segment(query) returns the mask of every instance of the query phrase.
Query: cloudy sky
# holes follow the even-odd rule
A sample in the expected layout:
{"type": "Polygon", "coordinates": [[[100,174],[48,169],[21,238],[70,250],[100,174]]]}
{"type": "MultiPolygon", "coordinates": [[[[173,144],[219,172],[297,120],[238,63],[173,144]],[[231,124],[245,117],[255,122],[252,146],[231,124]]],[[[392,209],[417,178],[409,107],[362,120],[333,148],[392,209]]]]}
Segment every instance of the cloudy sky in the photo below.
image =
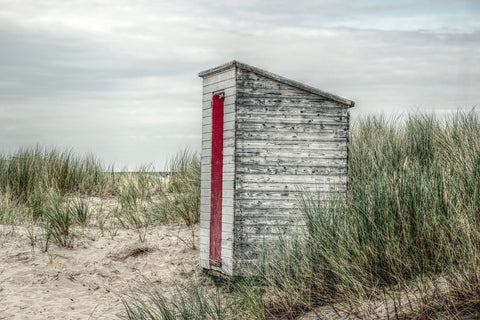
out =
{"type": "Polygon", "coordinates": [[[120,169],[134,169],[143,164],[151,163],[161,170],[165,168],[166,160],[183,147],[200,150],[201,118],[201,79],[196,75],[201,71],[235,59],[308,84],[355,101],[357,106],[352,110],[352,118],[371,113],[395,114],[418,110],[433,111],[442,114],[461,108],[468,109],[480,104],[480,0],[413,0],[397,1],[375,0],[241,0],[223,1],[201,0],[130,0],[0,0],[0,152],[9,152],[18,148],[38,144],[72,149],[79,154],[92,153],[120,169]]]}

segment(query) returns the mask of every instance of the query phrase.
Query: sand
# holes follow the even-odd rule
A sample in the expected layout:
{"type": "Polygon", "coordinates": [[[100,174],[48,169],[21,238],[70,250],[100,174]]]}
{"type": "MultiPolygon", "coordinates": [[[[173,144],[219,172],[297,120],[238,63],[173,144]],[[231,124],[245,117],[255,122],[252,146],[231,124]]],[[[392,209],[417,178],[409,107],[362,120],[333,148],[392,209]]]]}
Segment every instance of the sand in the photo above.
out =
{"type": "Polygon", "coordinates": [[[124,310],[120,297],[125,294],[133,293],[147,281],[155,283],[166,292],[174,292],[175,285],[202,274],[198,264],[198,251],[191,248],[191,230],[185,226],[175,225],[153,227],[148,230],[145,242],[139,242],[137,233],[133,230],[118,229],[113,232],[102,232],[95,228],[76,231],[83,233],[78,237],[74,249],[61,248],[52,243],[47,253],[38,248],[32,250],[26,227],[0,225],[0,319],[93,319],[118,319],[124,310]]]}

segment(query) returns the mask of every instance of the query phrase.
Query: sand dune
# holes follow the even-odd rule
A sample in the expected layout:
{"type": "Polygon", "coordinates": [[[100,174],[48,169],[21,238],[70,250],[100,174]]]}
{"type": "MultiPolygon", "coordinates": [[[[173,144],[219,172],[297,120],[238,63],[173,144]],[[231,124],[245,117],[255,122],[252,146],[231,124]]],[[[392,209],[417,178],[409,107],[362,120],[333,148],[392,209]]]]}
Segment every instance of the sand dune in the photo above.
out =
{"type": "Polygon", "coordinates": [[[0,319],[73,319],[118,319],[117,315],[124,312],[120,296],[133,292],[147,280],[155,283],[167,293],[173,291],[175,283],[184,281],[200,273],[198,266],[198,251],[191,249],[191,233],[187,227],[174,225],[149,228],[145,242],[139,242],[136,231],[121,229],[115,232],[102,235],[99,229],[86,229],[84,235],[79,237],[73,249],[60,248],[53,244],[46,253],[37,248],[33,252],[26,228],[2,225],[0,229],[0,319]]]}

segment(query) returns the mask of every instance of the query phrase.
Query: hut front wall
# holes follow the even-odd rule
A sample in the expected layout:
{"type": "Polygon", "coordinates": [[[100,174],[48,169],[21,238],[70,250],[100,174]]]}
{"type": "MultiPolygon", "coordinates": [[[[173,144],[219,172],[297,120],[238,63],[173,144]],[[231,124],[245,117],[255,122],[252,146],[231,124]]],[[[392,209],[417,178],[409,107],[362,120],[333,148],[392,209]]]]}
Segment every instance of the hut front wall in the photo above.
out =
{"type": "Polygon", "coordinates": [[[347,178],[347,158],[349,117],[347,108],[338,103],[273,80],[249,71],[237,69],[237,93],[236,152],[235,162],[236,178],[234,229],[234,271],[249,265],[256,260],[264,244],[277,239],[280,234],[291,231],[292,227],[301,224],[301,218],[297,197],[300,190],[315,192],[320,192],[326,196],[331,193],[346,194],[347,178]]]}
{"type": "Polygon", "coordinates": [[[200,263],[203,268],[216,270],[228,274],[232,274],[233,256],[233,224],[234,164],[234,147],[235,129],[236,73],[235,67],[220,72],[203,77],[202,121],[201,186],[200,239],[200,263]],[[210,211],[212,147],[212,100],[213,94],[224,92],[225,96],[224,100],[223,169],[222,198],[222,239],[221,246],[222,266],[219,268],[209,265],[210,245],[210,211]]]}

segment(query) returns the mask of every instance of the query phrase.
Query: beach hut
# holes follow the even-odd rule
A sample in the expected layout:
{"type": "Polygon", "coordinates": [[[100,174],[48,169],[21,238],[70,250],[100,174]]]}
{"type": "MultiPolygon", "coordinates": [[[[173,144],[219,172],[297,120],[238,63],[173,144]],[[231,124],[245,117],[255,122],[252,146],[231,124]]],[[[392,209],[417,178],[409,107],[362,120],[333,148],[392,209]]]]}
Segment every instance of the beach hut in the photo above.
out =
{"type": "Polygon", "coordinates": [[[354,102],[249,65],[236,61],[225,64],[202,72],[198,75],[203,78],[203,98],[201,173],[200,264],[203,268],[215,270],[228,275],[240,275],[257,260],[265,245],[274,243],[280,234],[291,232],[293,227],[301,225],[301,213],[297,197],[300,192],[309,191],[326,195],[333,193],[346,194],[347,186],[348,136],[349,124],[349,108],[354,106],[354,102]]]}

